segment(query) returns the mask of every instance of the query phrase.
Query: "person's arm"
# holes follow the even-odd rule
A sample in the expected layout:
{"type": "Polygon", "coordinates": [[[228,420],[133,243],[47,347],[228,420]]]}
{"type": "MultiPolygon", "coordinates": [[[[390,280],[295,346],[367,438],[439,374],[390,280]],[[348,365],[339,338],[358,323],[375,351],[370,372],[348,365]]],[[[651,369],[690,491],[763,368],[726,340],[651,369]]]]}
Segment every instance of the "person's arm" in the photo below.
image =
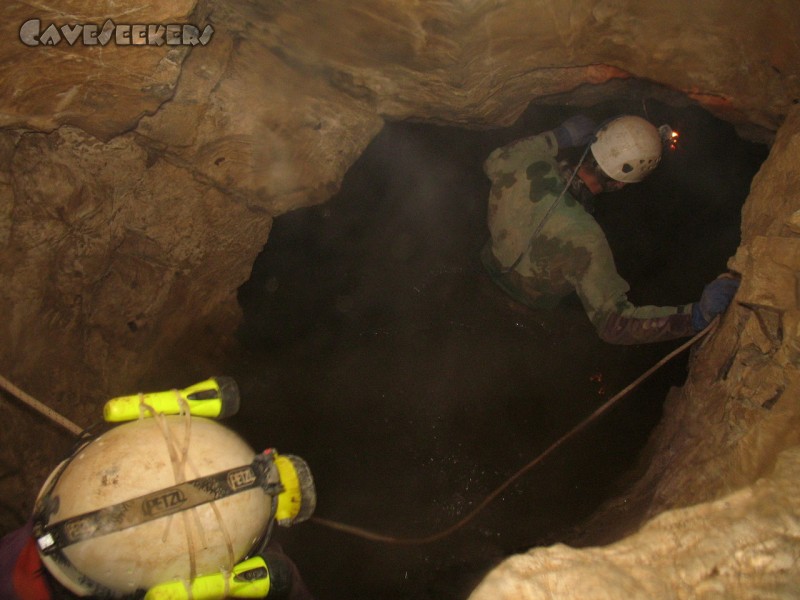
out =
{"type": "Polygon", "coordinates": [[[635,306],[626,298],[630,286],[617,272],[610,247],[599,226],[595,222],[595,227],[589,228],[589,234],[582,236],[581,244],[589,251],[590,259],[587,266],[574,276],[573,284],[590,319],[602,340],[615,344],[635,344],[659,342],[689,336],[695,332],[692,323],[692,305],[670,306],[635,306]]]}
{"type": "Polygon", "coordinates": [[[615,344],[633,344],[650,343],[670,340],[689,336],[695,333],[691,323],[691,305],[683,305],[675,307],[662,307],[650,306],[636,307],[630,304],[631,308],[612,312],[607,315],[600,326],[596,325],[599,335],[604,341],[615,344]],[[647,315],[651,312],[669,312],[662,316],[647,315]]]}

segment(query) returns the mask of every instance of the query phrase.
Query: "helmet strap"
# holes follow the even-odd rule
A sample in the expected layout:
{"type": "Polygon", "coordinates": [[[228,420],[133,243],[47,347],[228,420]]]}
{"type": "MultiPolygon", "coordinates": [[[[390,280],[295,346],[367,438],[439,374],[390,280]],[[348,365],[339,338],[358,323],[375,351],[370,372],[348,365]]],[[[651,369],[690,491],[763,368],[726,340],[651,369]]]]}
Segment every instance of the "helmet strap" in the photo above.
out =
{"type": "Polygon", "coordinates": [[[75,543],[126,529],[198,506],[217,501],[229,496],[258,488],[271,497],[276,497],[284,490],[274,463],[274,454],[269,450],[255,457],[251,464],[208,475],[99,509],[78,515],[53,523],[45,523],[38,519],[36,537],[41,552],[46,555],[75,543]]]}
{"type": "MultiPolygon", "coordinates": [[[[593,214],[595,209],[594,202],[595,196],[580,176],[580,173],[570,180],[569,192],[588,213],[593,214]]],[[[575,168],[569,163],[564,161],[558,165],[563,180],[567,181],[575,168]]]]}

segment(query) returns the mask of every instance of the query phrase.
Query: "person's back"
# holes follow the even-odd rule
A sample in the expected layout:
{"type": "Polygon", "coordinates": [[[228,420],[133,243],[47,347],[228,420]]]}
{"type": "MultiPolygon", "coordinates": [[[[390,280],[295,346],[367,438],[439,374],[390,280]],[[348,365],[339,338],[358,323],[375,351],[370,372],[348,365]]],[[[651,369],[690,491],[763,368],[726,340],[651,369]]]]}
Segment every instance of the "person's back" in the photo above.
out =
{"type": "Polygon", "coordinates": [[[714,282],[707,291],[713,296],[713,315],[707,309],[710,302],[673,306],[635,306],[627,300],[629,285],[617,272],[610,247],[599,224],[582,206],[584,197],[615,189],[642,179],[656,167],[661,151],[661,136],[654,126],[637,117],[620,117],[609,122],[594,135],[594,126],[587,118],[577,117],[548,132],[523,139],[493,151],[483,166],[492,184],[488,207],[487,221],[491,236],[483,250],[481,258],[490,276],[512,298],[532,308],[553,308],[566,295],[575,290],[600,337],[612,343],[631,344],[661,341],[686,336],[706,326],[712,317],[726,307],[736,290],[737,282],[730,279],[714,282]],[[559,162],[559,150],[577,146],[587,146],[578,165],[570,168],[559,162]],[[615,180],[604,171],[614,172],[615,180]]]}

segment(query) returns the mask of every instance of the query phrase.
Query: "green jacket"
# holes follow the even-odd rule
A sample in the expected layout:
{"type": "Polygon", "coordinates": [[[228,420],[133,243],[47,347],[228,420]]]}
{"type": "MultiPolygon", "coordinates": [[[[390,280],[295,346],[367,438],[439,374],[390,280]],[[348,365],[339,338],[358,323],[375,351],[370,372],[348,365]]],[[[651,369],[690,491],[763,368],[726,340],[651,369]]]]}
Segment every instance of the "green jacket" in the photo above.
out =
{"type": "Polygon", "coordinates": [[[484,164],[484,170],[493,183],[488,205],[488,222],[491,238],[483,254],[483,262],[495,282],[514,298],[534,308],[551,308],[573,290],[577,292],[586,312],[602,339],[612,343],[633,344],[662,341],[692,335],[691,305],[673,306],[634,306],[627,298],[628,284],[618,273],[605,235],[597,222],[569,192],[565,193],[533,241],[532,235],[565,186],[557,164],[558,145],[552,133],[548,132],[517,141],[492,152],[484,164]]]}

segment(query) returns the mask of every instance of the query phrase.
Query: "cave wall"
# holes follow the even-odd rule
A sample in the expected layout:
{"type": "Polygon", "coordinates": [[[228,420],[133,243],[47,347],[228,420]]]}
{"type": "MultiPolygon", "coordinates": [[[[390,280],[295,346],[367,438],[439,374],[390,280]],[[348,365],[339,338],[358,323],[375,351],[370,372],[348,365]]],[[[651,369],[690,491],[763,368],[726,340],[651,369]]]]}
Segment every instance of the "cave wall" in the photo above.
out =
{"type": "MultiPolygon", "coordinates": [[[[780,128],[800,96],[800,9],[784,1],[717,0],[713,2],[609,0],[395,3],[202,1],[84,2],[63,0],[56,8],[11,1],[3,6],[0,34],[0,296],[1,372],[82,425],[95,421],[99,403],[108,396],[152,385],[179,385],[173,377],[205,375],[228,344],[239,317],[235,295],[267,237],[273,218],[293,208],[323,202],[336,191],[344,173],[387,119],[412,119],[485,127],[512,124],[532,99],[569,92],[582,85],[637,76],[676,90],[749,133],[766,137],[780,128]],[[19,41],[19,25],[33,16],[49,22],[186,22],[215,27],[210,44],[195,47],[27,46],[19,41]]],[[[670,418],[652,445],[653,467],[635,493],[644,514],[712,499],[770,473],[779,451],[795,443],[787,406],[793,388],[797,327],[794,315],[794,234],[796,141],[792,128],[783,130],[766,167],[744,209],[743,244],[730,266],[744,274],[740,302],[714,337],[697,354],[688,384],[669,398],[670,418]],[[737,462],[725,470],[709,456],[722,446],[737,462]],[[694,420],[696,402],[707,402],[704,420],[694,420]],[[786,283],[774,288],[764,268],[786,283]],[[687,487],[682,472],[697,473],[697,480],[687,487]]],[[[11,425],[2,460],[32,491],[70,440],[12,402],[0,398],[11,425]],[[53,442],[25,456],[7,450],[31,432],[53,442]]],[[[30,509],[30,494],[21,501],[20,515],[30,509]]]]}
{"type": "Polygon", "coordinates": [[[687,383],[669,393],[663,418],[642,458],[647,470],[635,484],[593,516],[579,540],[584,550],[560,544],[512,557],[496,568],[473,593],[470,600],[600,598],[796,598],[800,569],[800,499],[797,487],[800,480],[800,345],[798,341],[800,250],[800,173],[800,106],[791,110],[764,165],[754,179],[743,213],[742,242],[728,267],[742,276],[742,285],[732,305],[708,339],[695,346],[687,383]],[[623,533],[632,534],[611,544],[623,533]]]}
{"type": "Polygon", "coordinates": [[[743,276],[733,309],[727,312],[718,332],[694,354],[692,371],[685,386],[671,393],[667,405],[672,418],[663,427],[653,452],[659,458],[651,464],[655,473],[662,469],[666,474],[653,477],[654,492],[649,515],[671,506],[684,506],[723,495],[772,472],[779,453],[800,443],[800,405],[795,401],[800,393],[800,343],[798,339],[798,274],[800,270],[800,183],[800,107],[793,109],[779,133],[769,157],[755,177],[743,213],[742,240],[735,256],[729,262],[729,269],[743,276]]]}
{"type": "Polygon", "coordinates": [[[775,131],[800,92],[796,73],[798,12],[783,2],[764,3],[755,11],[750,3],[731,0],[699,6],[693,3],[578,1],[571,2],[393,3],[198,3],[63,3],[58,11],[11,2],[4,9],[0,99],[2,194],[0,238],[5,245],[0,272],[9,283],[2,294],[3,337],[12,341],[0,354],[1,368],[38,393],[56,396],[81,387],[94,399],[137,383],[169,356],[179,363],[217,347],[236,323],[235,289],[246,279],[254,257],[267,238],[272,218],[295,207],[322,202],[335,192],[344,172],[389,117],[478,125],[511,124],[531,99],[617,78],[640,76],[682,91],[734,123],[775,131]],[[19,42],[19,24],[34,16],[50,22],[188,22],[215,27],[210,44],[191,48],[59,45],[30,47],[19,42]],[[49,378],[38,373],[44,359],[65,367],[49,378]]]}

